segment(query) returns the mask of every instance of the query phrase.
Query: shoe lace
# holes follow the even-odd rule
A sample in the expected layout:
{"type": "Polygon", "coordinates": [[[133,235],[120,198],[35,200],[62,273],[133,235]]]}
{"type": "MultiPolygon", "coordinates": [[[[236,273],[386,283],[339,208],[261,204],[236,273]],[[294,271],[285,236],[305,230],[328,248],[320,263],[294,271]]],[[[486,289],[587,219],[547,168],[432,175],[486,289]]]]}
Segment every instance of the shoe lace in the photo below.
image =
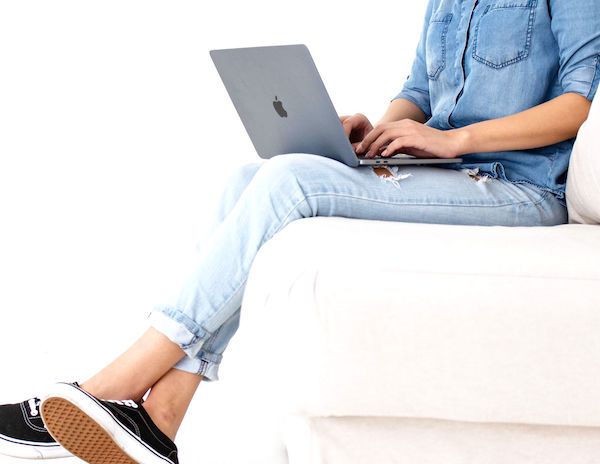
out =
{"type": "Polygon", "coordinates": [[[133,400],[105,400],[105,401],[116,404],[121,405],[127,406],[133,408],[138,408],[138,404],[133,400]]]}
{"type": "Polygon", "coordinates": [[[30,412],[31,416],[37,416],[39,413],[39,405],[41,401],[39,398],[33,398],[28,400],[28,404],[30,409],[30,412]]]}

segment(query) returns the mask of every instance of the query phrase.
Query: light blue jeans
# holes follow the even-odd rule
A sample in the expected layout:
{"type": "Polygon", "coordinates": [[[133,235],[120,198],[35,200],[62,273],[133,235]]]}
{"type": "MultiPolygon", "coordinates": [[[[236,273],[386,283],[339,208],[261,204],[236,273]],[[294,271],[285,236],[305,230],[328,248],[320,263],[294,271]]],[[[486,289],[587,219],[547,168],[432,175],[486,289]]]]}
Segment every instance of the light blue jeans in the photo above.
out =
{"type": "Polygon", "coordinates": [[[201,247],[196,268],[175,300],[158,306],[149,314],[150,324],[183,349],[186,355],[175,367],[179,369],[201,375],[208,381],[218,380],[218,371],[224,350],[239,326],[241,303],[246,281],[255,256],[262,245],[293,220],[315,216],[337,216],[351,218],[407,222],[474,225],[531,226],[549,226],[567,222],[566,208],[550,193],[528,184],[517,184],[489,177],[481,178],[459,170],[420,166],[399,167],[397,181],[384,180],[370,167],[353,168],[325,157],[303,154],[278,155],[270,160],[245,165],[236,170],[226,186],[212,232],[201,247]]]}

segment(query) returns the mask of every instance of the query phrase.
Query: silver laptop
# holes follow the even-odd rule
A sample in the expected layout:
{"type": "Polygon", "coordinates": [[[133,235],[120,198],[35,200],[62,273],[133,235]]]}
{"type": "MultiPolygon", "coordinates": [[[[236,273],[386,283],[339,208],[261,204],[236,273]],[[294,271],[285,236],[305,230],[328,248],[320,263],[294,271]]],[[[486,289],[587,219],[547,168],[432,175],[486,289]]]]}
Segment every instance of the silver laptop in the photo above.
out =
{"type": "Polygon", "coordinates": [[[461,163],[462,159],[425,159],[401,154],[386,158],[380,157],[366,159],[356,155],[348,139],[308,49],[305,45],[278,46],[214,50],[210,52],[213,61],[254,146],[260,157],[270,158],[276,155],[291,153],[304,153],[320,155],[337,160],[353,167],[361,165],[391,165],[461,163]]]}

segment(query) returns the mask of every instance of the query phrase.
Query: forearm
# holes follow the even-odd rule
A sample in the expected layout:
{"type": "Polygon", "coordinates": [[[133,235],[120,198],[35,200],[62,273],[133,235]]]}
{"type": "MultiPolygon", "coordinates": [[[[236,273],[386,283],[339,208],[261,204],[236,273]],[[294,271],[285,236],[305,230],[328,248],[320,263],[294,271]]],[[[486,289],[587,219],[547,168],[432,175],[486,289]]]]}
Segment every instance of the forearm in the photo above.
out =
{"type": "Polygon", "coordinates": [[[580,127],[587,117],[591,103],[582,96],[572,93],[567,93],[550,101],[517,114],[497,119],[482,122],[451,131],[459,141],[459,155],[471,153],[518,150],[530,149],[547,146],[575,137],[580,127]]]}
{"type": "Polygon", "coordinates": [[[376,125],[405,119],[409,119],[423,123],[426,121],[425,114],[417,105],[410,101],[399,97],[391,102],[386,112],[376,125]]]}

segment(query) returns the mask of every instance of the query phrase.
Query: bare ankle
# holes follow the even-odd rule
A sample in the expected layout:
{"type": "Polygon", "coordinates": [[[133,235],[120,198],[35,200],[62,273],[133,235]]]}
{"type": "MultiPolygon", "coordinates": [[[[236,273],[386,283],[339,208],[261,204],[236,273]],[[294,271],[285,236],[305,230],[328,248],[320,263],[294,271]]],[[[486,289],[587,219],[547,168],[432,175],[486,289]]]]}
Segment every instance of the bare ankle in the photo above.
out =
{"type": "Polygon", "coordinates": [[[170,408],[153,401],[147,401],[143,403],[143,407],[150,416],[152,420],[159,429],[172,440],[174,441],[178,430],[182,420],[173,410],[173,408],[170,408]]]}

